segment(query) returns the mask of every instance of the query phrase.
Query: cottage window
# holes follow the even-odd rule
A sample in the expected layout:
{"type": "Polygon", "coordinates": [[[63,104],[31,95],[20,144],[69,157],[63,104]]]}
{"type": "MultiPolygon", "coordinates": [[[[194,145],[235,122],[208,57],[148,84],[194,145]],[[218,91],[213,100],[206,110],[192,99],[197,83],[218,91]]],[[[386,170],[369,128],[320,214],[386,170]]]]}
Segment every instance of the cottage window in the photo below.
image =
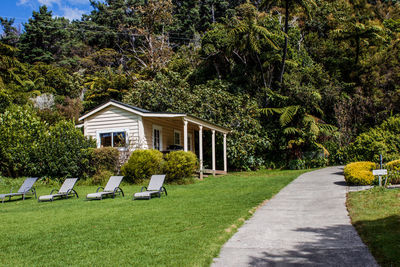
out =
{"type": "Polygon", "coordinates": [[[181,144],[181,131],[175,130],[174,131],[174,145],[176,145],[180,146],[181,144]]]}
{"type": "Polygon", "coordinates": [[[160,150],[162,149],[162,127],[154,125],[153,126],[153,149],[160,150]]]}
{"type": "Polygon", "coordinates": [[[101,133],[99,134],[100,138],[100,147],[117,147],[121,148],[126,147],[126,132],[124,131],[117,131],[115,132],[109,132],[101,133]]]}
{"type": "Polygon", "coordinates": [[[188,141],[188,148],[187,146],[188,151],[192,151],[192,142],[193,138],[192,140],[192,134],[189,133],[187,137],[188,141]]]}

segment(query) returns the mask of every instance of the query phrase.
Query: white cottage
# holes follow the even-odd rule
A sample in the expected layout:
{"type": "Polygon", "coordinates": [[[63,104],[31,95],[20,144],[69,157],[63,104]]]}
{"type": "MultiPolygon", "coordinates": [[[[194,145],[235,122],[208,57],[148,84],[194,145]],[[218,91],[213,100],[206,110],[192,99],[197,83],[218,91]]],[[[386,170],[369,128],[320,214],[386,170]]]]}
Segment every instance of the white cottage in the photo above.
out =
{"type": "Polygon", "coordinates": [[[84,135],[94,137],[97,141],[97,147],[111,146],[116,147],[121,151],[130,152],[136,149],[156,149],[165,152],[182,149],[185,151],[195,151],[194,132],[198,131],[199,135],[198,148],[201,173],[205,172],[214,174],[218,173],[223,174],[227,172],[226,136],[230,130],[228,129],[187,114],[179,113],[175,113],[153,112],[113,100],[103,104],[89,112],[79,118],[80,121],[83,121],[84,135]],[[206,170],[203,167],[203,131],[210,130],[212,134],[212,170],[206,170]],[[217,132],[223,134],[223,154],[224,170],[216,170],[215,145],[215,136],[217,132]]]}

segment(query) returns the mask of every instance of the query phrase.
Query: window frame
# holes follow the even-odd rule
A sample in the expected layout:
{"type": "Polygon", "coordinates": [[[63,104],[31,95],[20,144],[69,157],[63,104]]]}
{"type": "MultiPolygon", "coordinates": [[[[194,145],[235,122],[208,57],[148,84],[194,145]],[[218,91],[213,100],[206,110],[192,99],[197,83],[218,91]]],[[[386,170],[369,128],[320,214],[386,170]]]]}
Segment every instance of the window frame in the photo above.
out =
{"type": "Polygon", "coordinates": [[[187,139],[189,140],[187,140],[188,146],[188,151],[192,151],[193,133],[192,135],[192,133],[188,133],[187,139]]]}
{"type": "Polygon", "coordinates": [[[161,126],[154,124],[152,126],[152,148],[155,149],[156,149],[154,143],[155,141],[154,130],[158,130],[159,132],[159,144],[160,148],[159,151],[162,151],[163,147],[162,132],[162,126],[161,126]]]}
{"type": "Polygon", "coordinates": [[[116,148],[121,151],[125,151],[129,149],[129,133],[128,129],[124,128],[110,128],[112,129],[97,130],[96,132],[97,148],[101,148],[101,141],[100,134],[109,133],[111,134],[111,147],[114,147],[114,143],[113,141],[114,135],[114,133],[121,132],[125,132],[125,147],[116,147],[114,148],[116,148]]]}
{"type": "Polygon", "coordinates": [[[181,146],[182,136],[182,132],[179,130],[174,129],[174,145],[178,145],[181,146]],[[179,143],[176,143],[175,136],[175,134],[179,134],[179,143]]]}

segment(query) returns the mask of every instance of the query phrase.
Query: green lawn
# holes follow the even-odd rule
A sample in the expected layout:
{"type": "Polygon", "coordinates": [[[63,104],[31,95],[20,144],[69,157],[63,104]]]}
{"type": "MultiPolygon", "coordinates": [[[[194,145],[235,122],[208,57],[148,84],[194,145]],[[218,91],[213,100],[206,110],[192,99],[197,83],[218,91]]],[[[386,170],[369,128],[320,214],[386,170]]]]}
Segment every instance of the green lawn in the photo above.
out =
{"type": "MultiPolygon", "coordinates": [[[[140,190],[140,186],[122,185],[126,194],[125,198],[109,199],[98,201],[85,201],[85,195],[96,190],[97,186],[76,186],[81,198],[39,203],[34,199],[4,203],[0,207],[1,226],[0,261],[0,266],[26,266],[30,265],[51,266],[107,266],[129,265],[138,266],[207,266],[218,253],[221,247],[243,222],[250,217],[256,206],[270,198],[304,171],[270,171],[264,170],[256,172],[238,173],[216,178],[210,177],[191,185],[183,185],[167,186],[169,195],[160,199],[156,198],[149,201],[131,201],[132,194],[140,190]]],[[[39,195],[48,194],[51,188],[40,185],[37,190],[39,195]]],[[[5,194],[9,189],[4,183],[0,183],[0,192],[5,194]]]]}
{"type": "Polygon", "coordinates": [[[366,191],[349,193],[347,203],[352,222],[363,240],[368,246],[371,252],[381,266],[400,266],[400,189],[390,189],[376,188],[366,191]]]}

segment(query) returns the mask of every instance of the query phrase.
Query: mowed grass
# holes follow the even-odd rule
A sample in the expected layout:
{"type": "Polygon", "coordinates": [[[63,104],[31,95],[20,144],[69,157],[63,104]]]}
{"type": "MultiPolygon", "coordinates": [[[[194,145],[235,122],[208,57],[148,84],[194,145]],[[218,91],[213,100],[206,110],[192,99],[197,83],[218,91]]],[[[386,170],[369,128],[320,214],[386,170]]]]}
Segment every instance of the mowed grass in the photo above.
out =
{"type": "Polygon", "coordinates": [[[400,189],[390,189],[376,188],[366,191],[349,193],[347,203],[352,222],[363,240],[368,246],[375,258],[381,266],[400,266],[400,189]]]}
{"type": "MultiPolygon", "coordinates": [[[[146,266],[207,266],[218,253],[221,247],[243,222],[250,217],[256,206],[274,195],[304,171],[264,171],[237,173],[221,177],[209,177],[190,185],[167,185],[168,196],[147,201],[132,201],[132,194],[140,190],[140,186],[126,185],[121,186],[126,194],[124,198],[120,197],[98,201],[85,201],[86,193],[95,192],[97,186],[79,186],[75,187],[81,198],[38,203],[34,198],[23,201],[13,201],[5,203],[0,206],[1,225],[0,230],[0,266],[146,266]]],[[[37,189],[39,195],[48,194],[52,188],[39,185],[37,189]]],[[[6,192],[10,189],[3,185],[0,189],[1,194],[6,192]]]]}

